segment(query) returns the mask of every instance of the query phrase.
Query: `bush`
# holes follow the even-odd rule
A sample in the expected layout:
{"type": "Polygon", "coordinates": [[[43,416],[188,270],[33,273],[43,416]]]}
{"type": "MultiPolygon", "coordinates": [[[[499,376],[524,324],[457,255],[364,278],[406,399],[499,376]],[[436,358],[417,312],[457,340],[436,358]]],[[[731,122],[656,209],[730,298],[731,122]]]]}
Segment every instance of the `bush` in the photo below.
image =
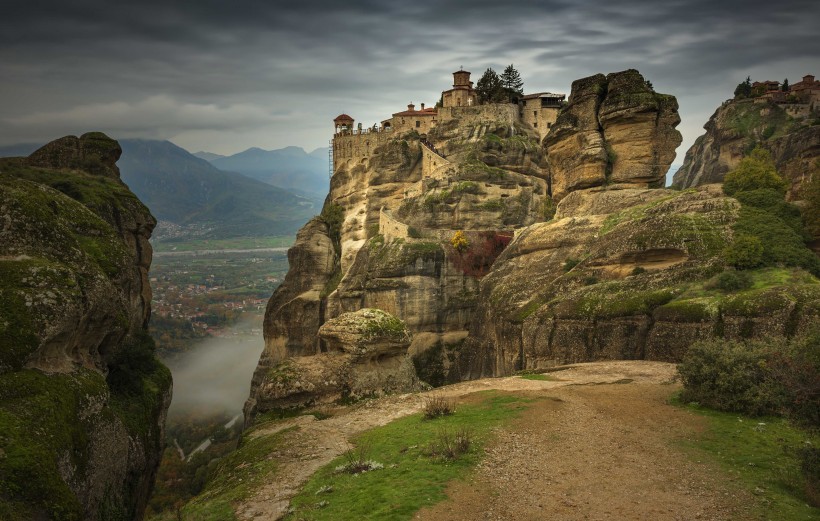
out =
{"type": "Polygon", "coordinates": [[[748,272],[731,270],[727,270],[718,275],[717,279],[715,282],[715,287],[725,292],[731,292],[738,291],[750,288],[753,283],[752,277],[748,272]]]}
{"type": "Polygon", "coordinates": [[[820,427],[820,327],[815,327],[812,331],[789,340],[774,338],[747,342],[727,341],[715,339],[693,343],[678,368],[684,387],[681,397],[684,401],[693,401],[718,410],[737,412],[753,415],[776,414],[786,416],[799,424],[812,428],[820,427]]]}
{"type": "Polygon", "coordinates": [[[568,272],[570,271],[578,265],[581,261],[581,260],[573,258],[569,258],[564,262],[563,266],[563,270],[564,272],[568,272]]]}
{"type": "Polygon", "coordinates": [[[731,196],[740,192],[761,189],[770,189],[785,194],[787,184],[779,175],[768,151],[757,147],[751,151],[750,155],[742,159],[736,168],[727,174],[724,179],[723,188],[724,193],[731,196]]]}
{"type": "Polygon", "coordinates": [[[820,506],[820,448],[814,447],[805,447],[800,450],[799,456],[801,463],[801,470],[805,480],[805,494],[810,503],[814,506],[820,506]]]}
{"type": "Polygon", "coordinates": [[[455,411],[455,404],[453,400],[440,396],[432,396],[425,399],[423,406],[423,415],[425,419],[430,420],[443,416],[452,415],[455,411]]]}
{"type": "Polygon", "coordinates": [[[726,263],[739,269],[751,269],[759,266],[762,264],[764,248],[760,239],[752,235],[741,234],[736,236],[732,244],[724,250],[724,258],[726,263]]]}
{"type": "Polygon", "coordinates": [[[453,236],[450,241],[451,244],[454,249],[459,252],[464,252],[468,248],[470,244],[463,231],[457,231],[453,236]]]}
{"type": "Polygon", "coordinates": [[[429,445],[428,454],[433,457],[439,457],[452,460],[457,458],[461,455],[469,452],[474,437],[472,431],[464,427],[460,427],[455,433],[452,433],[445,428],[440,430],[436,436],[436,440],[429,445]]]}
{"type": "Polygon", "coordinates": [[[759,342],[746,343],[713,339],[694,343],[689,349],[678,368],[684,387],[680,398],[686,402],[696,402],[704,406],[723,411],[741,412],[755,416],[775,413],[777,409],[777,402],[767,385],[766,361],[770,353],[768,346],[759,342]]]}

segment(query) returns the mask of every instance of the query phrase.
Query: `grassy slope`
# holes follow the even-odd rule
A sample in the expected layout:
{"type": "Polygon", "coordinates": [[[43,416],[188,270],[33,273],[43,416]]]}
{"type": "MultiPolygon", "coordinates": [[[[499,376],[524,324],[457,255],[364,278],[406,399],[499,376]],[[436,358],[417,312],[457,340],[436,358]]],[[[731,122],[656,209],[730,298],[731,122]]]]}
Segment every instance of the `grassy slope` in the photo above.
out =
{"type": "Polygon", "coordinates": [[[714,411],[691,404],[688,408],[707,418],[710,427],[699,439],[684,441],[684,445],[694,458],[706,458],[718,462],[732,480],[753,493],[759,499],[755,505],[759,519],[783,521],[803,521],[820,519],[820,508],[813,508],[807,504],[797,453],[799,449],[807,444],[817,446],[820,442],[820,435],[807,433],[790,425],[787,421],[780,418],[750,418],[739,414],[714,411]]]}

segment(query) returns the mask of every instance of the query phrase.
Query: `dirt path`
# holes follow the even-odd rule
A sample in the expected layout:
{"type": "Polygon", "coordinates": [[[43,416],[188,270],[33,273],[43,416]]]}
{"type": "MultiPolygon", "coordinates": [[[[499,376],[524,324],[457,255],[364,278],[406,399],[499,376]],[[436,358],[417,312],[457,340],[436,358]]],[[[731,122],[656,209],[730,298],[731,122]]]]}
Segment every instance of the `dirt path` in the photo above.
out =
{"type": "MultiPolygon", "coordinates": [[[[432,392],[459,398],[481,390],[494,389],[517,392],[540,398],[521,418],[501,431],[470,481],[453,483],[447,492],[450,499],[415,516],[421,520],[602,520],[621,519],[638,520],[743,519],[742,505],[749,503],[713,468],[691,461],[674,447],[675,441],[697,433],[703,426],[698,416],[666,404],[675,370],[672,364],[634,361],[579,364],[553,374],[558,381],[536,381],[513,377],[464,382],[432,392]]],[[[290,499],[315,471],[349,448],[348,440],[358,433],[420,410],[426,394],[410,394],[375,400],[339,412],[322,422],[308,415],[280,423],[254,434],[264,435],[298,424],[299,429],[287,433],[285,447],[274,456],[281,463],[274,479],[236,509],[238,519],[279,519],[286,513],[290,499]]]]}

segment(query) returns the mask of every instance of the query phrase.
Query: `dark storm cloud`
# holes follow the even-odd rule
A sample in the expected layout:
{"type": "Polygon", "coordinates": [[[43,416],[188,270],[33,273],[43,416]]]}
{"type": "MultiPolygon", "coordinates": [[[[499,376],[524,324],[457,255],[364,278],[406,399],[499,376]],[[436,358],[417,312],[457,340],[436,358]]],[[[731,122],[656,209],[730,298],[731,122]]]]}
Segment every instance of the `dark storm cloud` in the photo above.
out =
{"type": "Polygon", "coordinates": [[[515,62],[529,89],[569,91],[570,81],[586,75],[636,67],[660,89],[680,97],[684,134],[697,131],[711,112],[748,73],[792,78],[816,70],[820,51],[815,29],[820,10],[816,1],[792,0],[775,4],[755,0],[643,2],[567,1],[442,1],[390,2],[378,1],[228,2],[211,0],[192,2],[145,1],[123,3],[80,0],[72,2],[28,2],[15,6],[0,17],[0,144],[50,138],[61,133],[100,127],[122,137],[145,135],[172,138],[184,146],[235,151],[252,145],[270,148],[292,144],[311,147],[325,144],[331,117],[347,110],[366,124],[381,120],[410,101],[434,103],[452,71],[462,65],[478,75],[487,67],[499,68],[515,62]]]}

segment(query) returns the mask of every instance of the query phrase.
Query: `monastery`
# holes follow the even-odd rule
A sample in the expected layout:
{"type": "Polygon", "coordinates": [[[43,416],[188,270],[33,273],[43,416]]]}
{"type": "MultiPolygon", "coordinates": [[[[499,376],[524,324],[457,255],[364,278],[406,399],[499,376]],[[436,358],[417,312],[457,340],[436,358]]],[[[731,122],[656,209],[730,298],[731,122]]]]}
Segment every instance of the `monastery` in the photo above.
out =
{"type": "Polygon", "coordinates": [[[424,140],[427,133],[446,121],[465,118],[476,121],[506,121],[511,124],[522,123],[532,128],[542,140],[550,130],[565,102],[566,95],[543,92],[528,94],[509,103],[478,104],[478,95],[470,78],[471,72],[460,70],[453,73],[453,87],[442,92],[440,106],[426,108],[423,102],[418,110],[413,103],[408,104],[407,109],[393,114],[390,118],[370,128],[363,128],[361,123],[354,127],[355,120],[347,114],[341,114],[334,119],[334,136],[331,142],[332,166],[331,176],[341,165],[368,159],[374,149],[395,136],[412,131],[418,132],[424,140]]]}

